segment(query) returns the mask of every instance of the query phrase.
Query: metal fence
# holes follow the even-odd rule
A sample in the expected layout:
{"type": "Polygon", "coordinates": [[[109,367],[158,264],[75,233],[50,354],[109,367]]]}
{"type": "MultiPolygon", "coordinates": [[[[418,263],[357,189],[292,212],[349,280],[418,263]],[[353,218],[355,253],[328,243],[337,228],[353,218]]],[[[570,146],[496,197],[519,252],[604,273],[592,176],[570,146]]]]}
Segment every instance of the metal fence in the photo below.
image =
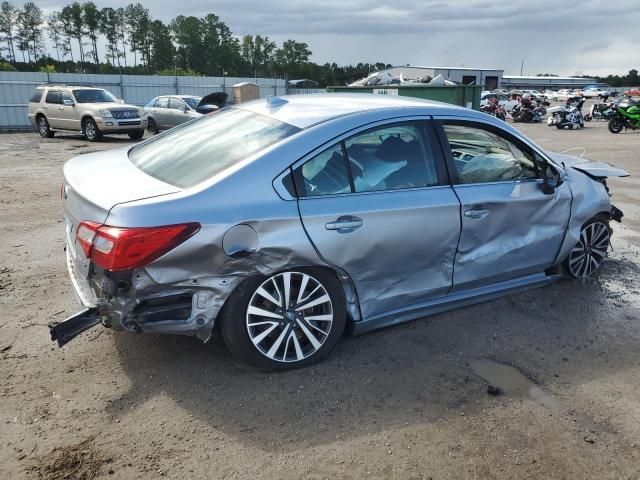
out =
{"type": "Polygon", "coordinates": [[[172,76],[79,74],[25,72],[0,72],[0,131],[7,131],[31,129],[28,119],[28,101],[36,86],[46,84],[57,84],[93,86],[106,89],[127,103],[142,106],[158,95],[181,94],[204,96],[209,93],[225,91],[228,95],[231,102],[233,98],[232,85],[242,82],[250,82],[259,84],[261,98],[271,95],[283,95],[287,93],[286,80],[273,78],[207,77],[172,76]]]}

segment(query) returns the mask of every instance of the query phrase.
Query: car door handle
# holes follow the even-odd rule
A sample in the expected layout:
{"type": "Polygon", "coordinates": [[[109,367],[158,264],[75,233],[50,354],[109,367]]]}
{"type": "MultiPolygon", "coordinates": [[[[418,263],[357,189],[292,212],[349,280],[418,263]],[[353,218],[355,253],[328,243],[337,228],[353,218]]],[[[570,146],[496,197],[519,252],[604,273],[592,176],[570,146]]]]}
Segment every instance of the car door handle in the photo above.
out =
{"type": "Polygon", "coordinates": [[[464,211],[464,216],[473,219],[479,219],[483,218],[489,214],[489,210],[479,209],[470,209],[472,210],[468,210],[464,211]]]}
{"type": "Polygon", "coordinates": [[[336,220],[332,222],[327,223],[324,227],[328,230],[336,230],[340,233],[347,233],[355,230],[360,227],[364,224],[363,220],[357,217],[349,216],[343,216],[345,217],[340,217],[336,220]]]}

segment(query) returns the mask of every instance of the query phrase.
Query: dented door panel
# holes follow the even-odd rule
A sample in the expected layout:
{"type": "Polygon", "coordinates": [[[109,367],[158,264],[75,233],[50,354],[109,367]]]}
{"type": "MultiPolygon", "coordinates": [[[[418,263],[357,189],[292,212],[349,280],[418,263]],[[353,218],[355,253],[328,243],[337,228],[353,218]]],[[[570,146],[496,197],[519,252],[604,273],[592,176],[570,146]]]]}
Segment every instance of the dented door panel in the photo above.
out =
{"type": "Polygon", "coordinates": [[[300,212],[305,229],[323,259],[345,271],[354,281],[364,319],[404,306],[447,293],[451,286],[453,270],[453,262],[460,229],[459,203],[451,187],[433,187],[421,189],[390,191],[319,198],[299,199],[300,212]],[[343,229],[332,227],[347,218],[360,220],[343,229]]]}
{"type": "Polygon", "coordinates": [[[523,180],[482,184],[458,185],[454,187],[462,206],[462,231],[455,263],[454,290],[460,290],[489,284],[543,271],[553,265],[566,233],[571,207],[571,192],[566,182],[562,184],[550,195],[543,193],[541,187],[542,180],[523,180]]]}

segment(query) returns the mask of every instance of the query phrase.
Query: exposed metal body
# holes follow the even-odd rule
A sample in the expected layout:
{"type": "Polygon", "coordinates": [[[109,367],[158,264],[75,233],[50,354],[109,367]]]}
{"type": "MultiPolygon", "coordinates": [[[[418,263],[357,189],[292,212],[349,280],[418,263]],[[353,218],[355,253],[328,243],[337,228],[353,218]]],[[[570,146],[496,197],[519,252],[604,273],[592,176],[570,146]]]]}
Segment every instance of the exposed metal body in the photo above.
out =
{"type": "MultiPolygon", "coordinates": [[[[303,130],[195,186],[184,190],[156,179],[135,168],[124,149],[78,156],[65,164],[64,204],[67,233],[68,266],[79,298],[86,307],[95,307],[109,327],[131,331],[188,334],[207,340],[225,300],[246,277],[257,275],[269,276],[297,268],[313,266],[333,270],[343,287],[354,332],[358,333],[553,282],[559,277],[544,272],[564,261],[579,241],[582,225],[597,214],[609,215],[612,207],[602,177],[628,175],[607,165],[546,152],[504,122],[470,110],[411,98],[337,94],[287,97],[288,101],[273,107],[263,100],[237,106],[297,126],[303,130]],[[443,174],[440,185],[421,188],[296,198],[282,182],[289,171],[338,141],[376,126],[407,121],[420,121],[429,129],[436,162],[447,162],[437,125],[447,120],[466,121],[496,129],[527,145],[558,172],[559,184],[546,193],[543,178],[463,185],[443,174]],[[202,227],[196,235],[144,268],[115,275],[93,268],[74,239],[79,223],[84,220],[124,227],[145,227],[198,221],[202,227]],[[172,311],[187,312],[174,319],[156,313],[172,311]]],[[[287,355],[299,355],[291,342],[287,355]]]]}

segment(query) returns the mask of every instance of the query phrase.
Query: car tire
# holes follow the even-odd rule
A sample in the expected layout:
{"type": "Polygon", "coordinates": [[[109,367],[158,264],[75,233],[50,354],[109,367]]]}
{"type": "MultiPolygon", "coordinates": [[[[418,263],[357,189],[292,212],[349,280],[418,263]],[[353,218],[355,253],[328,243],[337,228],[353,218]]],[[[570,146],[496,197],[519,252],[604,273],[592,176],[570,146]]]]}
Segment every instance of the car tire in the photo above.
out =
{"type": "Polygon", "coordinates": [[[89,118],[83,121],[82,127],[82,131],[86,139],[91,142],[97,141],[102,138],[102,133],[93,119],[89,118]]]}
{"type": "Polygon", "coordinates": [[[147,131],[151,134],[155,134],[159,133],[159,130],[157,125],[154,119],[150,118],[149,117],[147,124],[147,131]]]}
{"type": "Polygon", "coordinates": [[[129,138],[133,140],[137,140],[141,139],[144,135],[144,130],[137,130],[139,131],[132,132],[128,134],[129,138]]]}
{"type": "Polygon", "coordinates": [[[553,99],[556,103],[558,101],[558,97],[556,96],[557,97],[553,97],[553,99]]]}
{"type": "Polygon", "coordinates": [[[617,117],[615,117],[610,120],[608,124],[608,128],[611,133],[618,134],[623,130],[624,126],[624,121],[617,117]]]}
{"type": "Polygon", "coordinates": [[[247,279],[233,292],[223,307],[220,320],[220,333],[227,347],[240,361],[258,368],[273,371],[304,367],[320,361],[327,357],[344,332],[346,317],[345,296],[341,285],[333,273],[322,269],[306,268],[282,272],[269,276],[254,276],[247,279]],[[288,296],[290,301],[286,308],[282,307],[288,296]]]}
{"type": "Polygon", "coordinates": [[[592,119],[592,115],[590,114],[586,114],[588,115],[585,115],[584,119],[586,122],[590,122],[592,119]]]}
{"type": "Polygon", "coordinates": [[[573,278],[585,279],[593,275],[599,269],[607,255],[610,244],[610,239],[612,231],[609,224],[609,219],[604,215],[597,215],[583,225],[578,242],[572,249],[564,264],[567,271],[573,278]]]}
{"type": "Polygon", "coordinates": [[[37,118],[37,126],[38,132],[42,138],[50,138],[54,137],[55,133],[50,128],[48,121],[44,115],[42,115],[37,118]]]}

